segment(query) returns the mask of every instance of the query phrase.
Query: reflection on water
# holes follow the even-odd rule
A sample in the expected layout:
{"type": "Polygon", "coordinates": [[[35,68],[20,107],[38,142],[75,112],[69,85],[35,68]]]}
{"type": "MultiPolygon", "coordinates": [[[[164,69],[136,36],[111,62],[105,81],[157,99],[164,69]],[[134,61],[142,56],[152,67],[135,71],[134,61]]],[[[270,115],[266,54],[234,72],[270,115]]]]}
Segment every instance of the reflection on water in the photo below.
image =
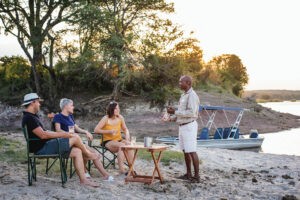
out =
{"type": "Polygon", "coordinates": [[[267,107],[279,112],[285,113],[289,113],[291,114],[300,116],[300,101],[294,102],[290,102],[286,101],[284,102],[276,102],[260,103],[261,106],[267,107]]]}
{"type": "Polygon", "coordinates": [[[300,128],[296,128],[298,129],[293,129],[276,133],[266,134],[262,134],[265,139],[262,146],[262,152],[267,153],[281,154],[294,155],[300,156],[300,146],[299,148],[300,140],[300,128]]]}
{"type": "MultiPolygon", "coordinates": [[[[300,128],[295,128],[297,129],[286,130],[288,131],[283,131],[275,133],[262,134],[262,135],[265,139],[262,145],[262,147],[261,152],[266,153],[283,154],[300,156],[300,128]]],[[[281,112],[289,113],[300,116],[300,102],[272,102],[268,103],[262,103],[261,105],[272,109],[281,112]]]]}

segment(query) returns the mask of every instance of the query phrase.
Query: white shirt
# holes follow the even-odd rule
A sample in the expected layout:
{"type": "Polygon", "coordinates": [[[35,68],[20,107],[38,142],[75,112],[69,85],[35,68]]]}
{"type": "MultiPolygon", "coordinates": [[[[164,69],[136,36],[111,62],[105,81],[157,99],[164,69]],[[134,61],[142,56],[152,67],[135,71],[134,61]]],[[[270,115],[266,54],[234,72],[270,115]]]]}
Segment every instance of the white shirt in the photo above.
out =
{"type": "Polygon", "coordinates": [[[179,103],[178,110],[174,112],[177,119],[176,121],[178,124],[182,124],[191,122],[195,120],[197,120],[198,116],[199,110],[200,101],[198,96],[195,91],[191,88],[188,91],[182,94],[179,103]]]}

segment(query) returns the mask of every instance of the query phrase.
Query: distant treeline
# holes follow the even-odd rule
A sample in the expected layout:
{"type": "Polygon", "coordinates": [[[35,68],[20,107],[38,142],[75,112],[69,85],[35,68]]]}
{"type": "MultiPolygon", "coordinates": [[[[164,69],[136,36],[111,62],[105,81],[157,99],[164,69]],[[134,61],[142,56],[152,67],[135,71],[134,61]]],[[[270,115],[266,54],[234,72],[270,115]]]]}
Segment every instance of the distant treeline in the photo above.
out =
{"type": "Polygon", "coordinates": [[[174,13],[174,5],[163,0],[142,0],[76,1],[27,1],[3,1],[0,5],[0,29],[6,33],[15,36],[27,58],[17,56],[0,58],[0,100],[11,103],[17,103],[23,94],[30,91],[36,91],[46,99],[48,106],[52,106],[58,98],[71,92],[78,94],[83,91],[95,94],[110,93],[113,99],[118,99],[122,93],[142,96],[153,103],[163,105],[166,101],[175,97],[180,93],[177,88],[179,76],[183,74],[191,75],[194,79],[194,87],[207,86],[214,86],[238,96],[242,94],[243,88],[248,81],[247,71],[240,58],[233,54],[225,54],[215,57],[208,62],[203,62],[203,53],[198,40],[194,38],[192,34],[186,35],[179,26],[166,17],[169,13],[174,13]]]}
{"type": "Polygon", "coordinates": [[[258,102],[269,102],[288,101],[295,101],[300,100],[300,91],[288,90],[254,90],[252,91],[245,91],[243,95],[244,98],[250,98],[255,100],[258,102]]]}

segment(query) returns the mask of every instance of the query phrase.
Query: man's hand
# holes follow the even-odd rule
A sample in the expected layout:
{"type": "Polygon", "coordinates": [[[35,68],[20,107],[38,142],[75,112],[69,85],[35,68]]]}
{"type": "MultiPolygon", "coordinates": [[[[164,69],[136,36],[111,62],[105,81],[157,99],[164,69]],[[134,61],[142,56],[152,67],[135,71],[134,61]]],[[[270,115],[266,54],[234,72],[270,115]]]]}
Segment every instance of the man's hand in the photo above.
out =
{"type": "Polygon", "coordinates": [[[167,109],[167,113],[171,114],[175,114],[175,109],[172,107],[168,107],[167,109]]]}
{"type": "Polygon", "coordinates": [[[90,132],[86,131],[86,136],[90,142],[91,141],[93,140],[93,136],[90,132]]]}
{"type": "Polygon", "coordinates": [[[70,138],[78,136],[78,134],[72,133],[70,133],[66,132],[67,138],[70,138]]]}

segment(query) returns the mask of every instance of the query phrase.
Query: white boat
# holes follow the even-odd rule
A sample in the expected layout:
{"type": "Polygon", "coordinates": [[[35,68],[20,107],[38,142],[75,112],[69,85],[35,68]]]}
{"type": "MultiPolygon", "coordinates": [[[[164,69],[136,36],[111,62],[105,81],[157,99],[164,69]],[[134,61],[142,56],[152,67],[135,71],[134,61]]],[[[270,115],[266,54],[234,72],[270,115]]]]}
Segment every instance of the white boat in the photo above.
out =
{"type": "MultiPolygon", "coordinates": [[[[205,112],[210,116],[205,126],[202,128],[198,138],[197,137],[197,142],[198,146],[203,147],[219,148],[228,149],[241,149],[260,148],[263,142],[264,138],[259,136],[257,130],[251,130],[249,135],[247,138],[239,133],[239,125],[242,118],[243,114],[247,109],[241,108],[226,107],[214,106],[200,106],[199,111],[205,112]],[[222,111],[224,114],[227,121],[229,127],[223,128],[217,128],[214,121],[217,111],[222,111]],[[239,113],[234,123],[230,124],[227,116],[225,111],[238,111],[239,113]],[[213,136],[210,136],[210,131],[213,125],[215,128],[215,132],[213,136]],[[211,110],[211,113],[207,112],[211,110]]],[[[156,141],[168,144],[178,144],[178,137],[170,136],[164,136],[162,137],[157,137],[156,141]]],[[[199,115],[201,122],[204,124],[202,120],[201,115],[199,115]]]]}
{"type": "MultiPolygon", "coordinates": [[[[230,149],[243,149],[260,148],[263,142],[264,138],[263,137],[260,137],[256,138],[244,138],[234,139],[230,138],[226,139],[210,139],[202,140],[198,139],[197,141],[197,145],[201,147],[215,148],[230,149]]],[[[156,138],[157,141],[162,142],[166,144],[178,144],[178,137],[173,137],[169,136],[171,137],[160,137],[156,138]]]]}

